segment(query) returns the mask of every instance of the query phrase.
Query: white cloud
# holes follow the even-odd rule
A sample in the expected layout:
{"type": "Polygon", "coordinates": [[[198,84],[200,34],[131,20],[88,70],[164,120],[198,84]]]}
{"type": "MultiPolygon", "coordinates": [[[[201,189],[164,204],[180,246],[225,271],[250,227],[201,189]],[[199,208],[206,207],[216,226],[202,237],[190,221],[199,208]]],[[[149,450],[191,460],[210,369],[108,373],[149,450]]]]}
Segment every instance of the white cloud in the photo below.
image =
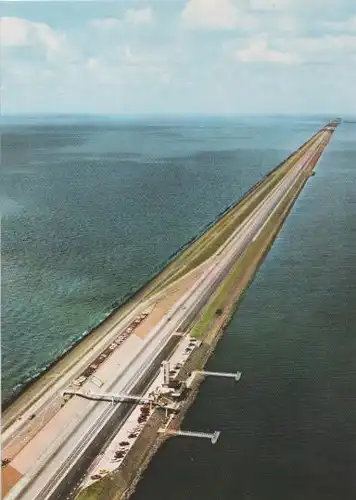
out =
{"type": "Polygon", "coordinates": [[[118,27],[121,23],[120,19],[116,18],[104,18],[102,19],[97,19],[90,21],[90,25],[95,28],[104,29],[109,29],[118,27]]]}
{"type": "Polygon", "coordinates": [[[295,18],[285,15],[281,15],[279,16],[278,16],[274,23],[273,23],[278,30],[288,32],[297,32],[299,28],[298,22],[295,18]]]}
{"type": "Polygon", "coordinates": [[[44,51],[46,59],[52,62],[58,60],[64,60],[69,61],[77,56],[76,51],[70,46],[64,33],[58,32],[45,23],[33,22],[26,19],[14,17],[3,17],[0,21],[0,44],[6,56],[9,57],[12,48],[30,47],[35,50],[44,51]]]}
{"type": "Polygon", "coordinates": [[[130,65],[136,65],[141,64],[147,61],[150,58],[145,54],[135,52],[135,54],[127,44],[124,48],[119,50],[119,56],[122,61],[130,65]]]}
{"type": "Polygon", "coordinates": [[[162,53],[156,50],[152,50],[148,51],[144,49],[140,46],[133,47],[127,44],[125,45],[117,47],[117,52],[119,60],[130,65],[143,65],[149,63],[160,63],[165,62],[165,58],[162,53]]]}
{"type": "Polygon", "coordinates": [[[97,81],[104,84],[116,84],[120,83],[121,78],[120,72],[118,66],[107,62],[99,57],[89,57],[85,64],[84,68],[88,73],[88,77],[97,81]]]}
{"type": "Polygon", "coordinates": [[[65,38],[64,35],[58,35],[48,24],[32,22],[25,19],[14,17],[3,17],[0,21],[0,39],[2,47],[11,47],[28,46],[41,44],[50,51],[59,51],[65,42],[65,38]]]}
{"type": "Polygon", "coordinates": [[[171,74],[168,62],[163,54],[155,52],[148,52],[141,49],[133,49],[127,45],[120,49],[119,50],[119,57],[122,64],[121,69],[123,73],[129,74],[134,77],[139,74],[141,77],[145,77],[149,76],[155,78],[159,83],[168,84],[171,82],[171,74]]]}
{"type": "Polygon", "coordinates": [[[292,64],[297,63],[299,59],[297,55],[291,52],[281,51],[269,49],[266,41],[259,39],[252,39],[248,44],[246,48],[236,50],[233,55],[235,59],[241,62],[248,63],[255,63],[264,62],[282,64],[292,64]]]}
{"type": "MultiPolygon", "coordinates": [[[[315,25],[315,20],[325,18],[325,13],[329,14],[335,12],[336,3],[335,0],[245,0],[247,2],[249,10],[253,12],[268,13],[286,12],[295,13],[306,19],[312,14],[314,16],[313,20],[315,25]]],[[[345,8],[347,11],[354,0],[338,0],[337,5],[337,10],[341,13],[345,8]]],[[[238,3],[244,0],[237,0],[238,3]]]]}
{"type": "Polygon", "coordinates": [[[97,29],[106,30],[111,30],[116,29],[125,25],[137,26],[148,25],[153,24],[154,20],[154,16],[151,8],[144,8],[142,9],[127,9],[124,16],[121,18],[115,18],[115,17],[95,19],[89,22],[90,26],[91,26],[97,29]]]}
{"type": "Polygon", "coordinates": [[[21,46],[25,46],[29,44],[29,24],[26,20],[18,18],[2,17],[0,21],[0,38],[2,47],[21,46]]]}
{"type": "Polygon", "coordinates": [[[235,29],[233,28],[250,29],[256,25],[256,20],[249,14],[240,12],[231,0],[189,0],[181,15],[181,18],[184,25],[191,28],[214,29],[235,29]]]}
{"type": "Polygon", "coordinates": [[[130,24],[135,25],[148,25],[153,23],[154,19],[153,13],[150,7],[146,7],[148,8],[138,9],[128,9],[125,14],[124,21],[130,24]]]}
{"type": "Polygon", "coordinates": [[[86,62],[86,68],[90,71],[97,71],[99,68],[100,70],[101,64],[100,59],[95,57],[90,57],[86,62]]]}
{"type": "Polygon", "coordinates": [[[282,65],[303,64],[338,64],[341,60],[350,65],[355,65],[356,51],[356,36],[348,35],[313,37],[293,37],[289,36],[281,37],[272,37],[265,33],[253,37],[245,40],[245,45],[242,45],[241,39],[237,40],[226,46],[226,50],[235,60],[245,63],[272,63],[282,65]]]}
{"type": "Polygon", "coordinates": [[[167,62],[161,53],[146,51],[138,47],[133,48],[128,45],[116,47],[114,52],[110,54],[102,54],[98,56],[89,57],[86,61],[84,67],[89,79],[108,85],[113,85],[117,83],[131,87],[132,85],[139,86],[142,81],[149,82],[156,82],[157,84],[168,85],[171,81],[171,72],[167,62]]]}
{"type": "Polygon", "coordinates": [[[324,22],[323,25],[327,28],[339,31],[350,32],[356,31],[356,16],[354,16],[344,21],[334,22],[328,21],[330,22],[324,22]]]}
{"type": "Polygon", "coordinates": [[[250,0],[249,5],[251,10],[267,11],[272,10],[284,10],[291,6],[291,0],[250,0]]]}
{"type": "Polygon", "coordinates": [[[294,51],[298,54],[300,59],[305,62],[327,62],[336,63],[343,59],[353,58],[351,57],[356,54],[356,36],[348,35],[340,35],[338,36],[306,37],[302,37],[293,39],[277,39],[276,42],[279,47],[285,47],[285,49],[294,51]]]}

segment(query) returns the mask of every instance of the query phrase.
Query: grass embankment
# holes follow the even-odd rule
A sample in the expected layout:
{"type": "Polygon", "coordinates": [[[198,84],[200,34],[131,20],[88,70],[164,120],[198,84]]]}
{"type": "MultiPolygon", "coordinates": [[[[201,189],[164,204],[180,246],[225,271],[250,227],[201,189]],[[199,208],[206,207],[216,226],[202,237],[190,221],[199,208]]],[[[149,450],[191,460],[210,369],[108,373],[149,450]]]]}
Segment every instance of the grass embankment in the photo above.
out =
{"type": "MultiPolygon", "coordinates": [[[[231,301],[231,294],[244,293],[245,289],[238,289],[243,277],[247,270],[253,266],[259,256],[266,254],[273,241],[296,199],[321,155],[323,151],[319,151],[312,160],[308,169],[303,176],[298,182],[294,189],[289,192],[284,200],[270,219],[256,240],[250,244],[234,266],[228,276],[218,288],[212,298],[202,311],[190,332],[190,334],[198,338],[203,338],[219,319],[219,315],[224,313],[225,308],[231,301]]],[[[258,270],[256,266],[255,272],[258,270]]]]}

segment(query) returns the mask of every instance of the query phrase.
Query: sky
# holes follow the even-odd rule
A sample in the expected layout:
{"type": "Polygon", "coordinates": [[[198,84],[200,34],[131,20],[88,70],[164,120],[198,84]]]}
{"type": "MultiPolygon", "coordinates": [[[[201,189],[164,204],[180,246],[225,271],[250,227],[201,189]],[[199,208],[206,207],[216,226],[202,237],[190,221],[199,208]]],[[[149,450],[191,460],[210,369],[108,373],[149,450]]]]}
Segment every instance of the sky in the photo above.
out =
{"type": "Polygon", "coordinates": [[[325,114],[340,116],[356,113],[356,0],[187,0],[45,1],[13,1],[0,3],[1,114],[66,113],[135,114],[325,114]]]}

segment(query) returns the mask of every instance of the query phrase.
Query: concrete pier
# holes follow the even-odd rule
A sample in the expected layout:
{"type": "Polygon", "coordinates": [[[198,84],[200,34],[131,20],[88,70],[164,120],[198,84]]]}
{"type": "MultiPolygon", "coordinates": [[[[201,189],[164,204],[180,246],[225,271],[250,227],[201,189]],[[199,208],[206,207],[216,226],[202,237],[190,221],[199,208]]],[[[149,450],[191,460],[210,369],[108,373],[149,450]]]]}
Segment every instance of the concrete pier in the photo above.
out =
{"type": "Polygon", "coordinates": [[[224,377],[229,378],[233,378],[236,380],[234,381],[239,381],[241,379],[242,373],[240,372],[233,373],[225,372],[202,371],[196,371],[197,374],[201,374],[205,376],[224,377]]]}
{"type": "Polygon", "coordinates": [[[211,440],[212,444],[216,444],[220,434],[220,431],[216,431],[213,433],[207,433],[196,431],[171,430],[159,429],[159,433],[165,434],[173,436],[182,436],[193,437],[209,439],[211,440]]]}
{"type": "Polygon", "coordinates": [[[238,371],[236,372],[216,372],[210,371],[196,370],[191,373],[186,382],[186,384],[187,388],[191,388],[195,379],[197,375],[206,376],[222,377],[229,378],[234,378],[236,382],[240,380],[242,375],[242,373],[238,371]]]}

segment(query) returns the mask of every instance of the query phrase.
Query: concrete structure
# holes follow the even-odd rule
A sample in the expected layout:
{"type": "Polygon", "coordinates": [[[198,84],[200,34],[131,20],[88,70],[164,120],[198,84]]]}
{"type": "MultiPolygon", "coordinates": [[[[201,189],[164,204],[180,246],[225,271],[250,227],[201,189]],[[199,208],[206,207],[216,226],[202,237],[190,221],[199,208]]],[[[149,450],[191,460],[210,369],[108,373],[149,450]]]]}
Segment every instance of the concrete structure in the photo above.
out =
{"type": "Polygon", "coordinates": [[[168,435],[173,436],[178,436],[193,437],[197,438],[210,439],[212,443],[212,444],[216,444],[217,441],[220,435],[220,431],[216,431],[213,433],[206,433],[198,431],[191,431],[175,430],[171,430],[159,429],[159,433],[168,435]]]}
{"type": "MultiPolygon", "coordinates": [[[[80,489],[84,489],[103,477],[108,473],[118,470],[137,441],[145,430],[145,422],[140,423],[140,417],[142,417],[142,406],[136,405],[130,414],[111,441],[107,448],[102,452],[100,460],[95,462],[94,466],[90,468],[81,485],[80,489]],[[121,456],[116,456],[119,450],[121,456]]],[[[192,339],[188,336],[183,336],[174,352],[168,360],[172,368],[183,365],[189,357],[190,353],[185,352],[192,339]]],[[[145,398],[157,398],[158,394],[164,392],[162,384],[162,374],[158,373],[152,383],[142,395],[145,398]]],[[[166,422],[167,429],[175,414],[169,409],[166,422]]],[[[149,423],[154,408],[150,408],[149,412],[146,419],[149,423]]],[[[173,394],[169,389],[168,393],[171,398],[173,394]]],[[[196,342],[197,347],[201,342],[196,342]]]]}
{"type": "Polygon", "coordinates": [[[198,370],[196,370],[191,373],[186,382],[186,384],[187,388],[188,388],[192,387],[197,376],[205,376],[203,377],[210,376],[214,377],[233,378],[236,382],[241,379],[242,373],[240,372],[231,373],[229,372],[217,372],[198,370]]]}

